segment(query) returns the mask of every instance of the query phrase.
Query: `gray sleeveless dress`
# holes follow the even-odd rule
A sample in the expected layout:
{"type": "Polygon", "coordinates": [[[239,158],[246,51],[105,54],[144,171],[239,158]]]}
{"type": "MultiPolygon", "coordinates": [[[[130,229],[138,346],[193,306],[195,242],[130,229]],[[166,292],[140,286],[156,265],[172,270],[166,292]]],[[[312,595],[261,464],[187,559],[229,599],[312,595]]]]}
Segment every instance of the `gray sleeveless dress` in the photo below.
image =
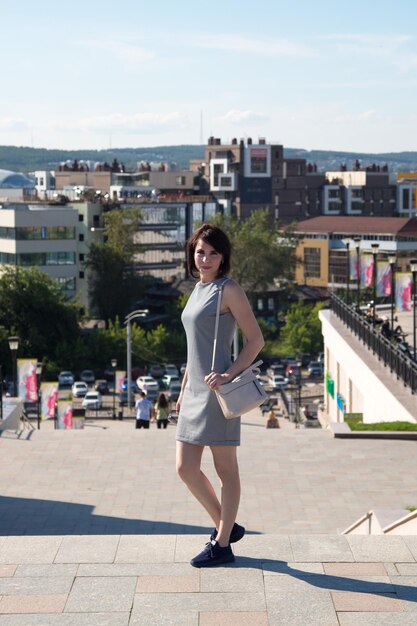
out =
{"type": "MultiPolygon", "coordinates": [[[[182,314],[182,322],[187,336],[187,364],[188,380],[185,388],[178,419],[176,439],[180,441],[198,445],[227,445],[236,446],[240,444],[240,417],[227,420],[223,415],[215,394],[204,382],[204,378],[211,370],[216,311],[219,290],[218,286],[227,280],[223,277],[209,283],[197,283],[182,314]]],[[[231,348],[236,324],[231,312],[220,313],[215,365],[215,371],[222,374],[231,364],[231,348]]]]}

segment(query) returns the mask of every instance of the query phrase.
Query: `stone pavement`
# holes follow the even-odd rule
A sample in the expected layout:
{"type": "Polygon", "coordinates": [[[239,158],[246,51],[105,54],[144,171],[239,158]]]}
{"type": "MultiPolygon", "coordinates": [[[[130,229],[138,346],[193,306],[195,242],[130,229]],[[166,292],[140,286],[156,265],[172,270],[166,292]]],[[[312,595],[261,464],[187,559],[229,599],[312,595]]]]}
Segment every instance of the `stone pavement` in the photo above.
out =
{"type": "MultiPolygon", "coordinates": [[[[286,427],[279,430],[265,430],[262,418],[256,413],[245,417],[239,454],[243,489],[239,521],[248,527],[248,535],[234,547],[237,561],[233,565],[212,570],[195,570],[187,562],[204,545],[211,525],[173,471],[175,430],[134,430],[132,421],[94,421],[82,431],[54,431],[47,423],[28,440],[16,440],[11,432],[0,438],[0,624],[15,625],[185,625],[315,625],[319,626],[406,625],[417,624],[417,537],[383,536],[343,536],[336,534],[369,509],[417,505],[415,442],[334,440],[327,431],[286,427]]],[[[204,457],[205,470],[214,478],[207,450],[204,457]]]]}

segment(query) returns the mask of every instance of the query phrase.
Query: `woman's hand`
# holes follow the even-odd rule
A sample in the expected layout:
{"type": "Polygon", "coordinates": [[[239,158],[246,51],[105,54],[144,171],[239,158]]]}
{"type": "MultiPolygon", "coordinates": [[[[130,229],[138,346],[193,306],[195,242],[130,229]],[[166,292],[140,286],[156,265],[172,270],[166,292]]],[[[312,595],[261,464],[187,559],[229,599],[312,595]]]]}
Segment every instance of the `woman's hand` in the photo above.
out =
{"type": "Polygon", "coordinates": [[[217,389],[221,385],[230,382],[231,378],[230,374],[226,373],[220,374],[213,371],[204,377],[204,382],[213,390],[217,389]]]}

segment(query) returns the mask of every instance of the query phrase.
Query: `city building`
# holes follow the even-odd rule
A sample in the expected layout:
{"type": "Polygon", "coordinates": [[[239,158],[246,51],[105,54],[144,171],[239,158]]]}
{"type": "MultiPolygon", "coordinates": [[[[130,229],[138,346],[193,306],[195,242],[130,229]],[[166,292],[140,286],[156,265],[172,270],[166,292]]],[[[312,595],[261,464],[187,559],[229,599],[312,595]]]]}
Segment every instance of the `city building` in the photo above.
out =
{"type": "Polygon", "coordinates": [[[15,172],[8,170],[0,169],[0,202],[17,201],[29,201],[37,198],[37,194],[34,178],[25,175],[19,172],[15,172]]]}
{"type": "Polygon", "coordinates": [[[372,252],[372,244],[378,244],[378,260],[386,259],[394,255],[397,271],[408,271],[409,260],[417,255],[417,218],[399,217],[331,216],[320,216],[299,222],[292,231],[296,239],[296,256],[299,261],[296,268],[296,282],[314,287],[344,287],[347,281],[348,251],[355,254],[357,249],[360,254],[372,252]]]}

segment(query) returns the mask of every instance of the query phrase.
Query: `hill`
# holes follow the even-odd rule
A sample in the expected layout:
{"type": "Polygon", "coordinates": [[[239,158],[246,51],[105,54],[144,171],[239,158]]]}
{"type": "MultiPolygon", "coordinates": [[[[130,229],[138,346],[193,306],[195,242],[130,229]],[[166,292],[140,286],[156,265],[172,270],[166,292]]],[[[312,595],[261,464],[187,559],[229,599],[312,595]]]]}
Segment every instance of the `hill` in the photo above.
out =
{"type": "MultiPolygon", "coordinates": [[[[129,169],[135,169],[138,162],[143,161],[153,161],[176,162],[180,168],[187,168],[190,159],[203,158],[204,152],[204,145],[179,145],[175,146],[164,146],[149,148],[121,148],[105,150],[66,150],[8,146],[0,146],[0,169],[4,169],[28,173],[35,170],[55,170],[59,163],[68,160],[80,160],[105,161],[110,162],[115,158],[129,169]]],[[[284,152],[286,157],[292,157],[305,158],[308,162],[316,163],[319,170],[339,170],[341,164],[346,164],[349,170],[357,159],[365,166],[370,164],[383,165],[388,164],[390,171],[417,171],[417,152],[381,153],[369,153],[298,149],[294,148],[285,148],[284,152]]]]}

